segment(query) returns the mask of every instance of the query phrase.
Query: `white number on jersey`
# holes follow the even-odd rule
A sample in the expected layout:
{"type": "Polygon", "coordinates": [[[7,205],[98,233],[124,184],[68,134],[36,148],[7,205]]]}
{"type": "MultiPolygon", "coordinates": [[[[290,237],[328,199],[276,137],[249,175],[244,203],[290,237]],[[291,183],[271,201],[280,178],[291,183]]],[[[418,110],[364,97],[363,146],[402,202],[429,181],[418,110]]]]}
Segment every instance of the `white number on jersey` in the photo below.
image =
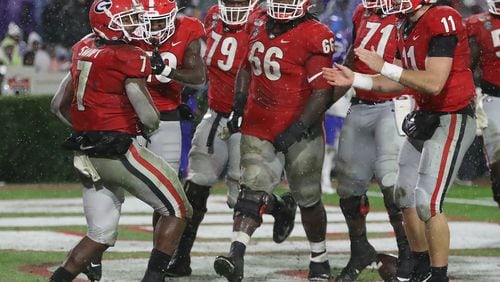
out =
{"type": "Polygon", "coordinates": [[[325,54],[329,54],[331,52],[335,52],[335,48],[334,39],[332,38],[328,39],[324,39],[322,42],[323,51],[325,54]]]}
{"type": "Polygon", "coordinates": [[[418,70],[416,62],[415,55],[414,46],[410,46],[407,52],[406,48],[403,49],[402,58],[403,61],[404,59],[404,62],[408,69],[418,70]]]}
{"type": "MultiPolygon", "coordinates": [[[[234,60],[235,60],[236,52],[238,45],[237,40],[233,37],[226,37],[222,42],[220,49],[222,55],[226,56],[226,60],[217,60],[217,65],[221,70],[225,71],[229,71],[233,66],[234,60]]],[[[207,55],[206,60],[206,66],[211,65],[212,59],[215,52],[219,45],[222,35],[221,35],[213,31],[212,30],[211,35],[214,41],[207,55]]]]}
{"type": "MultiPolygon", "coordinates": [[[[394,27],[394,25],[388,25],[383,28],[380,31],[382,34],[377,46],[376,51],[380,56],[383,56],[389,39],[392,31],[394,27]]],[[[368,32],[361,42],[359,47],[364,48],[365,48],[368,43],[375,34],[381,25],[381,23],[371,22],[367,22],[366,27],[369,31],[368,32]]]]}
{"type": "MultiPolygon", "coordinates": [[[[177,66],[178,61],[174,53],[168,52],[163,52],[159,54],[165,63],[165,59],[166,61],[166,65],[174,69],[178,67],[177,66]]],[[[160,75],[155,75],[155,77],[159,82],[163,83],[167,83],[171,81],[173,79],[160,75]]],[[[147,79],[147,83],[152,81],[152,76],[154,75],[149,75],[147,79]]],[[[152,51],[148,51],[146,52],[148,56],[152,56],[152,51]]]]}
{"type": "Polygon", "coordinates": [[[451,15],[446,18],[447,17],[443,17],[441,20],[441,22],[444,26],[446,34],[450,32],[450,25],[451,27],[451,31],[456,31],[456,27],[455,22],[452,16],[451,15]],[[447,23],[449,22],[450,24],[447,23]]]}
{"type": "MultiPolygon", "coordinates": [[[[500,47],[500,29],[498,29],[491,31],[491,34],[493,42],[493,47],[496,48],[500,47]]],[[[500,58],[500,51],[497,51],[496,54],[496,56],[500,58]]]]}
{"type": "Polygon", "coordinates": [[[281,72],[279,62],[272,60],[276,58],[281,59],[283,58],[283,52],[280,48],[276,47],[271,47],[265,51],[265,46],[259,41],[253,44],[248,58],[252,65],[253,72],[255,76],[260,76],[263,72],[268,80],[275,81],[281,79],[281,72]],[[264,58],[263,63],[256,55],[257,52],[263,54],[264,54],[264,58]]]}
{"type": "Polygon", "coordinates": [[[77,70],[79,71],[77,91],[76,95],[77,97],[77,108],[80,112],[85,110],[85,106],[83,102],[87,83],[89,74],[92,66],[92,62],[80,60],[78,60],[77,65],[77,70]]]}

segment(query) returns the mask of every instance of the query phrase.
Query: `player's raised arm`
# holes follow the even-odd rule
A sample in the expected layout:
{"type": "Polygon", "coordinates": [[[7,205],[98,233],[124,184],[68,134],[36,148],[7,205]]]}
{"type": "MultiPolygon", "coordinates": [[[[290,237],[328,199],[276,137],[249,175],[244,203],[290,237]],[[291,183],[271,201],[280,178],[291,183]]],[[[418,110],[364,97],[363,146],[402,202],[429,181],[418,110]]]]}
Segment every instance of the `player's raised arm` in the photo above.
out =
{"type": "Polygon", "coordinates": [[[204,64],[200,55],[201,42],[202,38],[191,42],[188,46],[185,52],[183,59],[183,69],[173,69],[170,75],[171,78],[179,82],[194,85],[198,85],[206,83],[206,68],[204,64]]]}

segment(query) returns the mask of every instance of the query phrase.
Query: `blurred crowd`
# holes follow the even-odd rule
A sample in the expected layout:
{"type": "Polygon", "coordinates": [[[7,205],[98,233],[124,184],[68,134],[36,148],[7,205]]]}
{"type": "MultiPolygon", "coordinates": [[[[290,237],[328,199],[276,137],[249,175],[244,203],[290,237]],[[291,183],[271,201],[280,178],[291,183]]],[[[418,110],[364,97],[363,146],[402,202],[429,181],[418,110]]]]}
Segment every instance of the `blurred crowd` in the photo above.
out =
{"type": "MultiPolygon", "coordinates": [[[[5,66],[33,66],[38,71],[46,72],[51,71],[66,71],[69,67],[71,46],[82,37],[91,32],[88,22],[88,10],[93,0],[4,0],[4,4],[0,6],[0,66],[0,75],[2,68],[5,72],[5,66]]],[[[361,0],[313,0],[315,4],[314,9],[320,20],[330,26],[334,32],[342,34],[348,43],[350,39],[351,17],[354,8],[361,0]]],[[[177,0],[182,13],[202,19],[209,7],[217,2],[217,0],[177,0]]],[[[450,0],[439,0],[457,8],[465,17],[484,10],[486,1],[476,0],[466,0],[462,1],[450,0]]]]}

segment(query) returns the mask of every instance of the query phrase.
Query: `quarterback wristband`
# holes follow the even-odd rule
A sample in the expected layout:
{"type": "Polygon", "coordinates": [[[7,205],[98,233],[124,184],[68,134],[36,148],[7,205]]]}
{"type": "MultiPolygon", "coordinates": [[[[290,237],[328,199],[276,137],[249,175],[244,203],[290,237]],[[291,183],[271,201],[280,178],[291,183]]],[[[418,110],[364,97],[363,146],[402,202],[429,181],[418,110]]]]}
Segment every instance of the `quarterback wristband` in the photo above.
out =
{"type": "Polygon", "coordinates": [[[172,72],[173,69],[170,66],[166,65],[165,66],[165,67],[163,71],[162,71],[160,75],[167,77],[169,77],[169,76],[172,72]]]}
{"type": "Polygon", "coordinates": [[[399,81],[403,72],[403,68],[399,66],[386,62],[384,62],[383,66],[380,72],[380,74],[381,74],[390,79],[396,82],[400,82],[399,81]]]}
{"type": "Polygon", "coordinates": [[[373,80],[371,76],[366,75],[355,72],[354,75],[354,79],[352,85],[352,87],[361,89],[366,90],[372,90],[373,86],[373,80]]]}

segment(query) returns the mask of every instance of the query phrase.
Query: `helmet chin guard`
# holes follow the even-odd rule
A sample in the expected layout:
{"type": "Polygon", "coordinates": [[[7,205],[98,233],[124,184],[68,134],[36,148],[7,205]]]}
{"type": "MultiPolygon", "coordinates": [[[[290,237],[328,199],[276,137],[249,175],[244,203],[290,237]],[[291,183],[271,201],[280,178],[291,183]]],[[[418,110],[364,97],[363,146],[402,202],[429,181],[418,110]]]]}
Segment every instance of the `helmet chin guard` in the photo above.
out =
{"type": "Polygon", "coordinates": [[[258,3],[258,0],[234,1],[236,0],[218,0],[219,10],[219,15],[221,20],[225,23],[229,25],[242,25],[246,23],[248,19],[250,13],[258,3]],[[244,2],[249,3],[245,5],[240,5],[244,2]]]}

